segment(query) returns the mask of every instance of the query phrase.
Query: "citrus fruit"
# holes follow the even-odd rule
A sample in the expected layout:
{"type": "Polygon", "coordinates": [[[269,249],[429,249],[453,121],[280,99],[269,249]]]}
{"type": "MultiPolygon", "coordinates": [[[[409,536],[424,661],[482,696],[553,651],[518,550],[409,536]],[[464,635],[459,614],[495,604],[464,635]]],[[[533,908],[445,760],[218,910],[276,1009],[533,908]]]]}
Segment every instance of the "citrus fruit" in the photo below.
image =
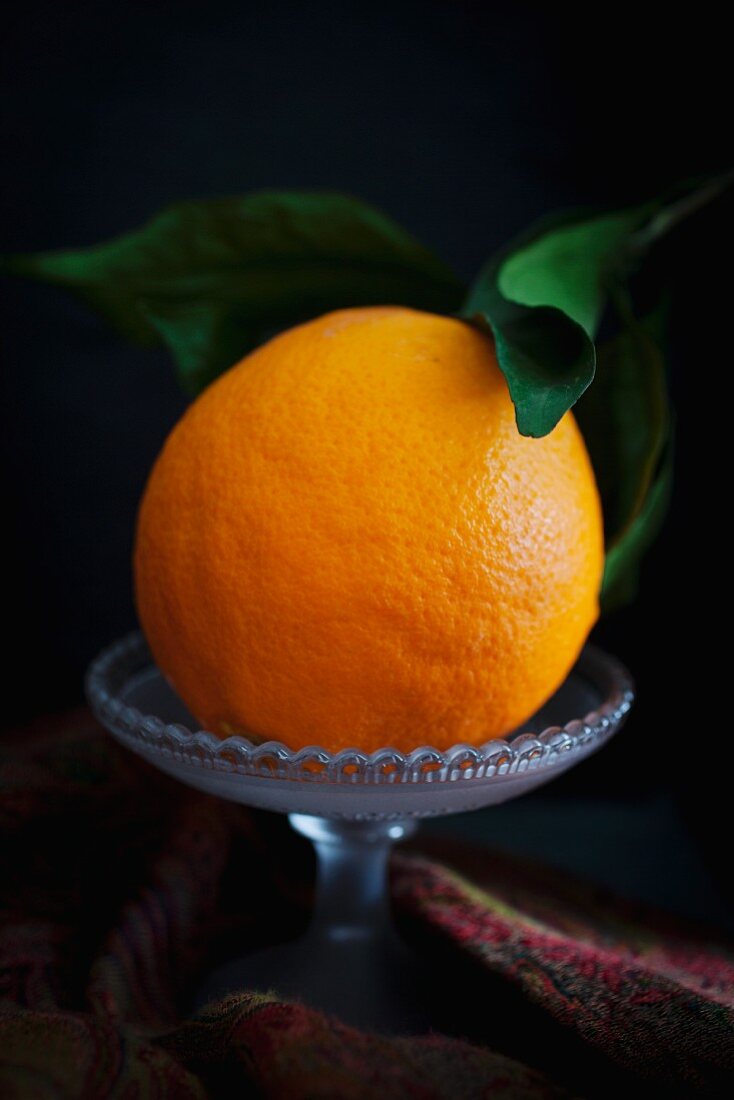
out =
{"type": "Polygon", "coordinates": [[[565,679],[597,616],[603,552],[601,508],[587,452],[571,413],[544,439],[521,437],[491,338],[462,321],[396,307],[337,311],[278,335],[222,376],[201,395],[173,429],[152,471],[139,512],[135,557],[137,606],[154,658],[197,719],[211,732],[327,749],[435,746],[480,742],[505,734],[531,715],[565,679]]]}

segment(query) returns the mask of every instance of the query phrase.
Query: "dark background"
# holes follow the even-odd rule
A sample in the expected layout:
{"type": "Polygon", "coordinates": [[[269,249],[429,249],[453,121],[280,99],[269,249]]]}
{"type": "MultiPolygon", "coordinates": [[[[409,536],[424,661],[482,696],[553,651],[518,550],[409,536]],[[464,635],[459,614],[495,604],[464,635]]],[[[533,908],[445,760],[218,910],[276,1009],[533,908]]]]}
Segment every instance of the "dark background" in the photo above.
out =
{"type": "MultiPolygon", "coordinates": [[[[275,187],[343,189],[384,208],[469,278],[490,252],[541,214],[576,204],[618,204],[646,198],[678,179],[725,168],[731,163],[729,39],[699,4],[684,24],[645,23],[620,7],[596,8],[572,23],[547,6],[399,0],[333,3],[60,3],[31,0],[6,9],[3,37],[3,252],[83,246],[133,228],[169,201],[275,187]]],[[[639,702],[625,733],[599,757],[557,783],[537,804],[557,826],[572,865],[684,911],[726,922],[727,867],[707,859],[713,845],[730,835],[725,787],[727,679],[714,673],[711,636],[725,614],[728,501],[726,402],[720,388],[731,368],[727,255],[733,222],[725,201],[677,233],[664,254],[673,289],[672,388],[679,415],[676,495],[670,520],[646,564],[638,602],[598,627],[598,639],[625,660],[638,680],[639,702]],[[629,869],[608,874],[603,861],[629,869]]],[[[83,669],[100,646],[134,626],[129,565],[135,509],[147,471],[184,404],[165,354],[126,347],[101,321],[59,290],[2,280],[2,439],[6,493],[5,634],[9,641],[2,719],[12,725],[80,701],[83,669]]],[[[530,818],[529,801],[503,818],[506,845],[530,818]]],[[[547,855],[537,838],[524,847],[547,855]]]]}

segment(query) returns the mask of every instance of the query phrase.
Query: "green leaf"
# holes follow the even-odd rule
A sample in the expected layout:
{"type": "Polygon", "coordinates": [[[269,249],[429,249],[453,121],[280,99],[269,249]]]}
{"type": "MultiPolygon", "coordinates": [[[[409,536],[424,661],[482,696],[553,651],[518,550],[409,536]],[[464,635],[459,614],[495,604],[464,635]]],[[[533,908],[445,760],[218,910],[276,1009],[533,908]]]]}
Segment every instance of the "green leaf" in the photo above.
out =
{"type": "Polygon", "coordinates": [[[138,303],[143,314],[168,348],[176,364],[180,384],[189,396],[194,397],[223,371],[236,362],[251,348],[260,342],[258,329],[237,311],[220,302],[206,300],[180,301],[168,301],[160,299],[142,300],[138,303]]]}
{"type": "Polygon", "coordinates": [[[327,311],[341,307],[397,303],[431,311],[451,312],[457,309],[464,291],[459,281],[439,259],[391,220],[359,200],[330,193],[269,192],[241,197],[179,203],[161,212],[140,230],[87,249],[11,257],[2,266],[22,275],[59,285],[77,293],[131,339],[146,346],[165,342],[173,354],[186,389],[195,392],[271,333],[327,311]]]}
{"type": "Polygon", "coordinates": [[[639,570],[643,556],[656,537],[663,523],[672,494],[673,476],[673,449],[671,440],[660,470],[651,486],[643,505],[621,535],[607,550],[601,596],[602,610],[607,612],[632,601],[636,595],[639,570]]]}
{"type": "Polygon", "coordinates": [[[527,307],[554,306],[577,324],[593,339],[600,321],[605,299],[603,275],[613,263],[616,256],[642,222],[650,208],[640,207],[556,227],[554,231],[543,234],[522,248],[517,249],[500,265],[497,275],[498,290],[505,299],[527,307]]]}
{"type": "Polygon", "coordinates": [[[484,271],[461,312],[462,316],[494,335],[498,362],[506,378],[515,410],[518,429],[521,434],[538,438],[548,434],[589,385],[594,377],[596,352],[593,343],[580,325],[559,309],[551,306],[526,307],[506,299],[499,290],[495,272],[488,268],[484,271]]]}
{"type": "Polygon", "coordinates": [[[605,610],[626,600],[634,591],[640,558],[657,533],[668,502],[672,450],[664,358],[650,333],[658,320],[654,316],[645,324],[639,323],[628,311],[623,314],[624,327],[617,337],[600,349],[595,383],[578,403],[576,414],[588,445],[603,504],[607,550],[602,599],[605,610]]]}
{"type": "Polygon", "coordinates": [[[609,287],[621,283],[640,262],[651,245],[680,221],[720,194],[733,181],[731,176],[685,185],[672,195],[624,210],[598,213],[576,212],[539,224],[488,262],[473,286],[460,314],[495,334],[498,362],[508,382],[520,433],[537,437],[548,434],[588,388],[595,374],[594,340],[606,303],[609,287]]]}
{"type": "Polygon", "coordinates": [[[600,349],[596,381],[577,405],[576,415],[587,442],[603,502],[608,541],[613,540],[625,526],[644,500],[654,478],[668,434],[668,400],[663,359],[659,349],[641,325],[634,323],[600,349]]]}

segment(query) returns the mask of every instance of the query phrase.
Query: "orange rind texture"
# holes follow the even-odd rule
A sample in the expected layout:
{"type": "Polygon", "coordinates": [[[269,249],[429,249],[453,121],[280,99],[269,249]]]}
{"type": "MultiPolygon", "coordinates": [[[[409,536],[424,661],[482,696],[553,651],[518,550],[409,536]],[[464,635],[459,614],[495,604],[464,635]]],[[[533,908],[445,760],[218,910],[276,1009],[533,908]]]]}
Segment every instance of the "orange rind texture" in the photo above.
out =
{"type": "Polygon", "coordinates": [[[478,743],[504,735],[528,718],[562,684],[597,617],[603,561],[603,531],[599,499],[587,450],[571,413],[544,439],[521,437],[491,337],[458,320],[396,307],[341,310],[287,331],[252,353],[208,388],[173,429],[151,474],[140,509],[135,552],[136,599],[141,622],[158,665],[204,727],[223,738],[237,732],[257,741],[278,739],[292,748],[317,744],[332,750],[478,743]]]}

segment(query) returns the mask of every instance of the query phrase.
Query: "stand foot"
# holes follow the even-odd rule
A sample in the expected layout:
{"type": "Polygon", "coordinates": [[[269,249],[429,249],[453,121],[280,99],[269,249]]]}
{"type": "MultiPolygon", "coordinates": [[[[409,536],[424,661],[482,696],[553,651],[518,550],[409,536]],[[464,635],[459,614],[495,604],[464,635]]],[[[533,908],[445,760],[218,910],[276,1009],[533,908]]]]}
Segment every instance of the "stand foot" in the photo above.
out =
{"type": "Polygon", "coordinates": [[[412,950],[401,941],[391,925],[386,866],[392,844],[415,831],[413,822],[362,822],[333,820],[293,814],[290,824],[313,842],[318,858],[315,905],[311,926],[302,938],[232,962],[217,970],[199,991],[197,1007],[243,988],[274,992],[286,999],[296,1000],[326,1012],[360,1029],[389,1034],[417,1034],[431,1029],[424,1007],[430,1001],[426,969],[412,950]]]}

